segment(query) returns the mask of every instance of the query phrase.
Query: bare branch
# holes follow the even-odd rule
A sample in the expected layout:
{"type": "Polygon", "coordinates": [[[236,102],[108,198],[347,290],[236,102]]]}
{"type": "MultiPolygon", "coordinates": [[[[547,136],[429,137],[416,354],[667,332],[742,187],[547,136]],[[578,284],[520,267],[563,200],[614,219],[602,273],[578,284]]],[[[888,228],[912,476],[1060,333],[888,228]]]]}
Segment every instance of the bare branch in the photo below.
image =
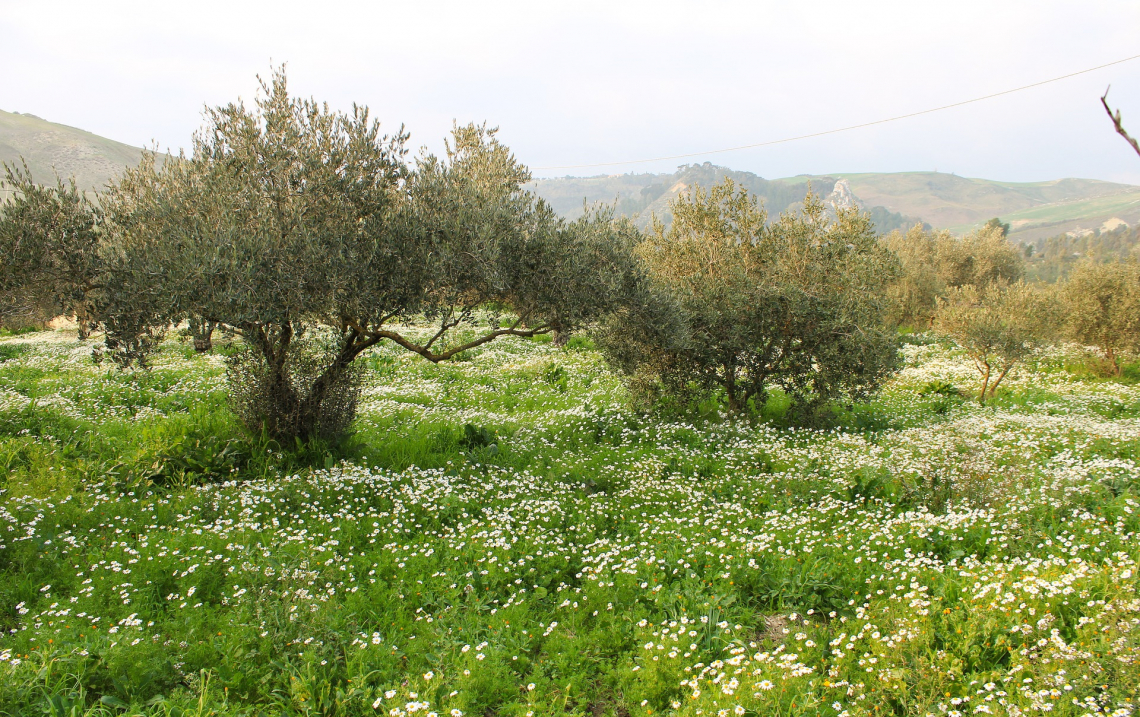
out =
{"type": "Polygon", "coordinates": [[[464,314],[462,312],[459,317],[453,320],[446,317],[441,320],[439,329],[424,346],[425,349],[430,350],[437,340],[441,338],[447,331],[459,325],[463,318],[464,314]]]}
{"type": "Polygon", "coordinates": [[[553,328],[545,324],[534,328],[523,330],[515,328],[497,329],[469,342],[454,347],[439,353],[432,352],[429,347],[420,345],[413,342],[396,332],[384,330],[372,332],[368,335],[377,339],[386,338],[434,363],[442,362],[466,350],[480,346],[502,336],[532,337],[541,334],[549,333],[553,328]]]}
{"type": "Polygon", "coordinates": [[[1119,109],[1113,112],[1107,103],[1108,88],[1105,95],[1101,97],[1101,102],[1113,123],[1116,131],[1119,134],[1129,143],[1139,156],[1140,154],[1140,143],[1134,138],[1130,136],[1123,126],[1121,116],[1119,109]]]}

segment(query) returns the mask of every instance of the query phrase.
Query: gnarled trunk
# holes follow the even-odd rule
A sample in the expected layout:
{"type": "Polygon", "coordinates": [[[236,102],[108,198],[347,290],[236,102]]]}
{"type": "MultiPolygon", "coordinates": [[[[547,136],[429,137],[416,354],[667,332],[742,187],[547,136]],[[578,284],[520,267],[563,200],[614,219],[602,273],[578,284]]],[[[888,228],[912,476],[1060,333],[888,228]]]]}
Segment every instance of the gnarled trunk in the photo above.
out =
{"type": "Polygon", "coordinates": [[[197,353],[207,353],[212,351],[212,335],[217,326],[216,322],[206,320],[200,317],[192,316],[189,319],[189,326],[191,333],[194,348],[197,353]]]}
{"type": "Polygon", "coordinates": [[[274,327],[256,326],[242,328],[254,351],[239,354],[230,360],[231,397],[235,410],[250,429],[264,432],[279,442],[290,444],[295,440],[305,441],[315,438],[335,439],[346,431],[354,418],[360,391],[359,373],[353,370],[352,362],[358,354],[372,344],[357,341],[356,335],[336,347],[297,341],[290,321],[274,327]]]}

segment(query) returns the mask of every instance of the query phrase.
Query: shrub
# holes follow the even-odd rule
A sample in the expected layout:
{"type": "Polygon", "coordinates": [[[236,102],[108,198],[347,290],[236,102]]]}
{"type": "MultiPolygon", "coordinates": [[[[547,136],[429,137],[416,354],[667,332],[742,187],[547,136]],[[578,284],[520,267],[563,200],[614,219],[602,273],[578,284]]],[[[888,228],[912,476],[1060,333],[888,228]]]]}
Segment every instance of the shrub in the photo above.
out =
{"type": "Polygon", "coordinates": [[[938,395],[948,397],[958,397],[961,393],[957,387],[951,383],[943,380],[934,380],[925,383],[919,387],[918,392],[921,396],[938,395]]]}

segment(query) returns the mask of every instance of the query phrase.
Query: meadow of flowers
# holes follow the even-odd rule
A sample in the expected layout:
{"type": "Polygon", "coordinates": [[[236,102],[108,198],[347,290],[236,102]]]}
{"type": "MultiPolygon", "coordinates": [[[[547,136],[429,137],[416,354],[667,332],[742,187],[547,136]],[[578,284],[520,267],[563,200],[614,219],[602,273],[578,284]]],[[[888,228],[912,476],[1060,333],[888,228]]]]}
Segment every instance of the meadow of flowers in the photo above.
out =
{"type": "Polygon", "coordinates": [[[904,347],[907,366],[872,403],[838,409],[832,427],[808,430],[783,426],[779,397],[748,418],[729,418],[711,404],[682,413],[648,415],[630,409],[625,390],[585,340],[561,350],[541,341],[503,340],[438,367],[389,347],[365,357],[369,381],[355,435],[332,453],[319,446],[283,446],[246,436],[226,409],[223,356],[198,356],[172,338],[148,373],[97,365],[73,336],[58,331],[0,340],[0,714],[312,715],[976,715],[1132,715],[1140,698],[1140,384],[1095,378],[1081,369],[1083,350],[1069,345],[1040,352],[984,407],[953,393],[974,391],[976,373],[955,348],[921,337],[904,347]]]}

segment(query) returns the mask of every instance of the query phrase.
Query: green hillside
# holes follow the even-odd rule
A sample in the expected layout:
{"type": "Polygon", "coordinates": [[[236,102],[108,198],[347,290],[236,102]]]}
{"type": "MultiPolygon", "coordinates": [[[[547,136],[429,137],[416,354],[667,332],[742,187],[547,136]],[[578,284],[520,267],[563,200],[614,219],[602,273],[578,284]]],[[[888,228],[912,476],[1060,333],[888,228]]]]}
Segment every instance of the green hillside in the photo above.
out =
{"type": "Polygon", "coordinates": [[[752,174],[707,164],[682,166],[672,174],[633,174],[587,177],[567,177],[535,180],[532,187],[562,215],[573,217],[581,214],[584,203],[616,203],[618,213],[638,217],[639,224],[647,224],[652,213],[668,222],[668,201],[693,184],[708,186],[728,176],[763,199],[770,213],[776,213],[800,203],[809,188],[827,198],[840,178],[845,180],[857,204],[871,214],[879,230],[883,232],[921,222],[962,234],[997,216],[1011,224],[1011,239],[1033,244],[1055,234],[1104,231],[1140,223],[1140,187],[1096,180],[1070,178],[1036,183],[1001,182],[934,172],[864,173],[801,176],[770,180],[752,174]]]}
{"type": "MultiPolygon", "coordinates": [[[[1029,243],[1065,232],[1110,229],[1122,222],[1131,226],[1140,221],[1140,187],[1097,180],[1069,178],[1044,182],[1026,183],[1001,182],[933,172],[909,172],[905,173],[873,173],[836,175],[847,180],[853,193],[867,205],[881,206],[893,212],[920,217],[929,224],[963,234],[995,216],[1011,224],[1011,238],[1029,243]]],[[[804,177],[799,179],[816,181],[823,178],[804,177]]]]}
{"type": "Polygon", "coordinates": [[[1118,194],[1066,202],[1053,203],[1003,215],[1001,219],[1011,224],[1011,234],[1021,241],[1035,244],[1048,237],[1064,233],[1078,235],[1115,230],[1123,226],[1136,227],[1140,222],[1140,188],[1133,187],[1118,194]]]}
{"type": "MultiPolygon", "coordinates": [[[[707,163],[684,165],[669,174],[632,174],[585,177],[566,177],[534,180],[531,187],[559,213],[569,218],[580,216],[587,204],[601,203],[615,204],[618,214],[634,217],[639,225],[646,226],[654,215],[667,223],[672,219],[667,205],[677,194],[695,185],[707,187],[728,177],[760,198],[771,216],[802,203],[809,188],[818,195],[826,197],[834,190],[839,177],[799,177],[786,180],[768,180],[750,172],[732,170],[707,163]]],[[[870,212],[878,230],[884,232],[912,225],[921,219],[863,202],[863,208],[870,212]]]]}
{"type": "Polygon", "coordinates": [[[88,190],[100,190],[125,167],[136,165],[140,160],[143,150],[75,128],[47,121],[33,115],[0,111],[0,162],[18,163],[21,157],[26,161],[33,176],[39,182],[53,182],[55,176],[74,177],[81,188],[88,190]]]}

